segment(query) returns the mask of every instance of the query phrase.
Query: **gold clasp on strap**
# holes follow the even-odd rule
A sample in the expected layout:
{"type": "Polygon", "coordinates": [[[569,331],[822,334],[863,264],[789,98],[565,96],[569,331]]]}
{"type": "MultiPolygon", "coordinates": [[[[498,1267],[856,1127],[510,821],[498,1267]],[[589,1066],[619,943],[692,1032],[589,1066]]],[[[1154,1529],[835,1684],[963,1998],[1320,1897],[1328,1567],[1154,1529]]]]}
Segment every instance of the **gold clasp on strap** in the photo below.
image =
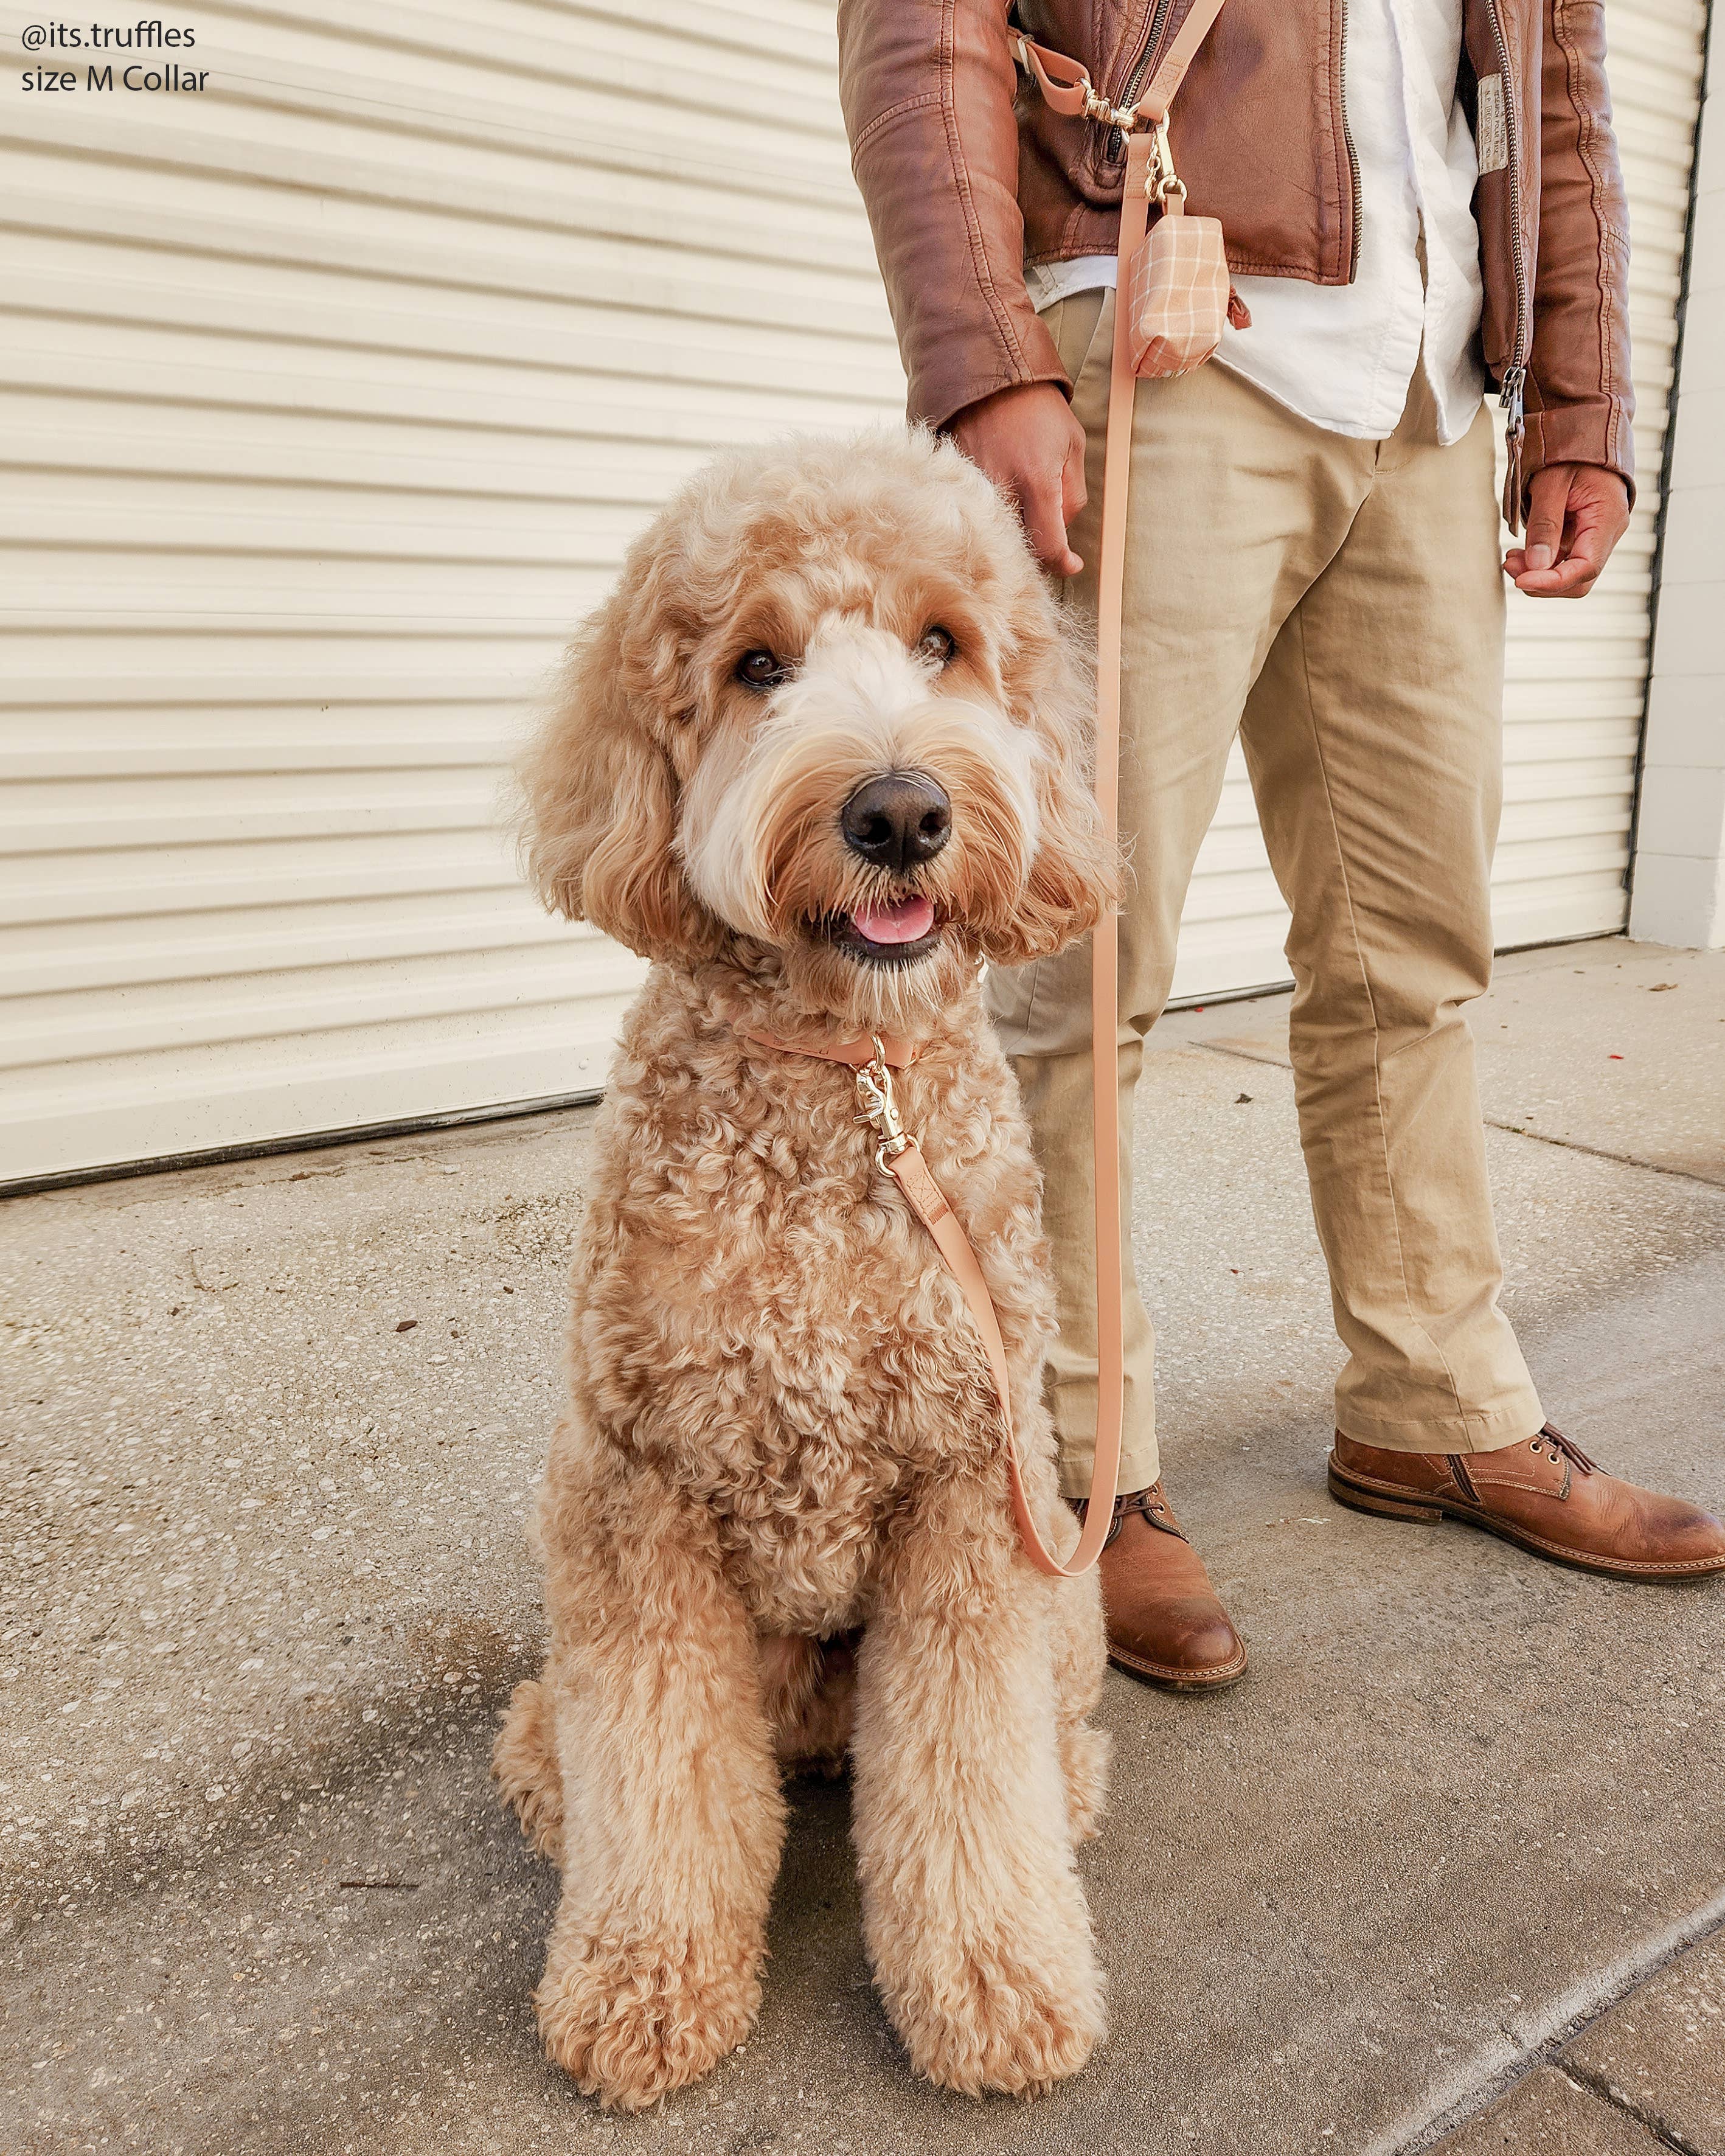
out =
{"type": "Polygon", "coordinates": [[[1167,117],[1154,126],[1153,146],[1146,173],[1145,190],[1152,202],[1165,204],[1173,198],[1183,201],[1188,190],[1174,168],[1167,117]]]}
{"type": "Polygon", "coordinates": [[[1103,126],[1126,134],[1132,133],[1137,124],[1137,111],[1135,106],[1117,107],[1111,105],[1106,98],[1089,87],[1086,102],[1086,116],[1103,126]]]}
{"type": "Polygon", "coordinates": [[[879,1140],[875,1155],[877,1164],[885,1173],[887,1162],[905,1152],[915,1141],[903,1128],[897,1106],[891,1070],[886,1062],[884,1045],[879,1036],[871,1036],[875,1053],[872,1060],[855,1070],[855,1088],[862,1111],[855,1120],[872,1126],[879,1140]]]}
{"type": "Polygon", "coordinates": [[[1071,117],[1081,115],[1108,128],[1131,133],[1137,121],[1137,107],[1116,107],[1096,90],[1087,71],[1081,64],[1035,45],[1020,33],[1014,37],[1011,48],[1019,64],[1036,79],[1051,109],[1071,117]],[[1070,72],[1050,73],[1050,69],[1070,72]]]}

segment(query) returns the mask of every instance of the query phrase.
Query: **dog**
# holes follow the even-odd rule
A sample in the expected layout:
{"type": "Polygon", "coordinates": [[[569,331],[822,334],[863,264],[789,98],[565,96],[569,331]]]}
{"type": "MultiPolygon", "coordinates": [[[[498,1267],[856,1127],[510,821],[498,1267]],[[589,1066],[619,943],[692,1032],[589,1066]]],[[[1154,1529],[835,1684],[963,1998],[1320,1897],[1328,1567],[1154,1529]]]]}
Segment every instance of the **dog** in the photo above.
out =
{"type": "Polygon", "coordinates": [[[845,1035],[899,1034],[917,1051],[896,1081],[901,1111],[975,1249],[999,1315],[1029,1506],[1050,1548],[1070,1548],[1076,1527],[1058,1494],[1041,1372],[1054,1320],[1034,1167],[1013,1078],[985,1019],[978,967],[1046,955],[1093,927],[1117,896],[1089,783],[1094,672],[1000,495],[952,445],[906,432],[780,444],[730,455],[688,483],[631,549],[615,593],[578,634],[551,720],[521,763],[525,864],[551,908],[594,925],[652,962],[622,1034],[593,1148],[592,1186],[573,1270],[567,1414],[555,1433],[534,1527],[546,1564],[549,1653],[541,1677],[516,1688],[493,1757],[504,1797],[564,1881],[535,2004],[547,2055],[607,2106],[637,2110],[698,2076],[745,2041],[758,2010],[765,1920],[785,1829],[784,1772],[850,1767],[866,1945],[880,1996],[916,2069],[949,2090],[1036,2094],[1081,2067],[1104,2030],[1103,1990],[1074,1850],[1094,1830],[1105,1790],[1106,1738],[1089,1723],[1106,1661],[1096,1575],[1052,1578],[1026,1559],[1008,1499],[1006,1433],[978,1334],[931,1239],[877,1159],[850,1070],[819,1052],[845,1035]]]}

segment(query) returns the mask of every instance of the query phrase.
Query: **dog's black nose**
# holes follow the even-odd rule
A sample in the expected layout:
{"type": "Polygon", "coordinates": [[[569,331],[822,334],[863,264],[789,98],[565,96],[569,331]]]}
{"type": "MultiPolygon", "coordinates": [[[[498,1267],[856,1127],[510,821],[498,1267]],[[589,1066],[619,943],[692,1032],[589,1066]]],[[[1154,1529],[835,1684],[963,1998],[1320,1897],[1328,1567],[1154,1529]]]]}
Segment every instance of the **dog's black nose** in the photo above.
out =
{"type": "Polygon", "coordinates": [[[870,864],[901,873],[932,859],[946,845],[951,831],[952,809],[949,797],[932,779],[922,773],[892,773],[868,780],[849,798],[840,813],[840,828],[847,847],[870,864]]]}

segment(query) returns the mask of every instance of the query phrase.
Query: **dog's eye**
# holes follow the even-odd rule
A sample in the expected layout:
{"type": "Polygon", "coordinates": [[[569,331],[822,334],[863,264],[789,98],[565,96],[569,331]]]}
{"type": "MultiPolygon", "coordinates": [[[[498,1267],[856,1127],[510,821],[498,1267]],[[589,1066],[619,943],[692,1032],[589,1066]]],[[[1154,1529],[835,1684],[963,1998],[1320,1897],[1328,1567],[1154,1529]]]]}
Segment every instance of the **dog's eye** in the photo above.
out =
{"type": "Polygon", "coordinates": [[[743,655],[734,670],[737,680],[752,688],[768,689],[780,685],[788,677],[789,669],[786,662],[772,650],[762,648],[751,650],[743,655]]]}
{"type": "Polygon", "coordinates": [[[957,647],[955,639],[945,627],[937,624],[926,629],[917,645],[918,654],[943,667],[956,655],[957,647]]]}

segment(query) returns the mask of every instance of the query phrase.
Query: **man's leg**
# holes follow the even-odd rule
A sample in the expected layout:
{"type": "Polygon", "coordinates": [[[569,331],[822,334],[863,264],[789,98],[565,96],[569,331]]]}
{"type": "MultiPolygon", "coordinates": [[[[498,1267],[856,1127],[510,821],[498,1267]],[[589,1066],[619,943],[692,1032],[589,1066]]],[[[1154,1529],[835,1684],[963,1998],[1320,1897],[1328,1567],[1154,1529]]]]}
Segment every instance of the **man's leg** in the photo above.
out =
{"type": "Polygon", "coordinates": [[[1502,1280],[1466,1003],[1483,991],[1491,972],[1490,869],[1500,806],[1503,598],[1489,417],[1482,411],[1465,442],[1440,449],[1421,382],[1399,429],[1376,449],[1372,483],[1343,545],[1286,620],[1249,701],[1241,729],[1268,848],[1294,919],[1287,950],[1296,982],[1290,1032],[1303,1147],[1347,1363],[1338,1384],[1332,1487],[1347,1501],[1403,1517],[1467,1517],[1551,1555],[1637,1577],[1725,1569],[1725,1536],[1706,1516],[1616,1481],[1544,1427],[1543,1412],[1499,1298],[1502,1280]]]}
{"type": "MultiPolygon", "coordinates": [[[[1125,1260],[1126,1419],[1120,1491],[1136,1493],[1158,1483],[1152,1328],[1132,1275],[1130,1245],[1132,1108],[1145,1034],[1161,1012],[1173,974],[1180,915],[1194,858],[1214,813],[1240,711],[1279,626],[1338,544],[1370,476],[1372,448],[1321,434],[1217,366],[1183,378],[1141,383],[1135,399],[1131,518],[1127,550],[1122,688],[1122,824],[1129,854],[1128,892],[1122,921],[1119,1065],[1125,1260]]],[[[1066,1495],[1087,1492],[1093,1454],[1096,1391],[1089,944],[990,980],[990,1009],[1018,1074],[1045,1178],[1045,1223],[1054,1252],[1060,1330],[1050,1373],[1066,1495]]],[[[1127,1522],[1105,1563],[1115,1657],[1138,1673],[1172,1683],[1225,1681],[1243,1666],[1243,1652],[1219,1607],[1202,1619],[1194,1605],[1210,1592],[1158,1491],[1127,1522]],[[1122,1576],[1140,1561],[1157,1573],[1153,1591],[1122,1576]]],[[[1070,536],[1087,567],[1068,590],[1081,609],[1095,613],[1113,298],[1091,293],[1060,304],[1047,316],[1074,385],[1074,410],[1086,430],[1089,501],[1070,536]]]]}
{"type": "Polygon", "coordinates": [[[1337,1392],[1339,1426],[1360,1440],[1414,1450],[1471,1452],[1531,1436],[1544,1417],[1498,1296],[1502,1276],[1492,1217],[1466,1004],[1488,985],[1492,957],[1489,870],[1499,815],[1504,598],[1498,559],[1490,421],[1483,408],[1466,440],[1439,448],[1425,398],[1416,392],[1400,430],[1378,447],[1373,481],[1343,545],[1287,620],[1248,703],[1242,731],[1267,847],[1295,919],[1286,949],[1296,978],[1290,1044],[1315,1214],[1331,1273],[1337,1326],[1350,1356],[1337,1392]]]}

